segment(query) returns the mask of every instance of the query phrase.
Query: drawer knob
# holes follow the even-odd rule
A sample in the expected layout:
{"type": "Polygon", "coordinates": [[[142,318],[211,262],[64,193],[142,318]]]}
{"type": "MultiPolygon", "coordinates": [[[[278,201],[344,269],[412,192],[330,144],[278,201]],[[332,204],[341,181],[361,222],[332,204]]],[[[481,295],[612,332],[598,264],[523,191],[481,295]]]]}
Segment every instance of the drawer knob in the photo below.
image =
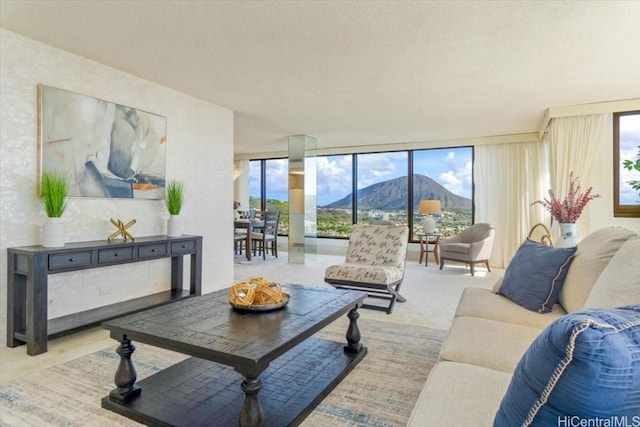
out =
{"type": "Polygon", "coordinates": [[[154,249],[152,249],[151,252],[154,253],[157,251],[154,249]]]}
{"type": "Polygon", "coordinates": [[[182,247],[184,250],[187,246],[183,244],[182,247]]]}
{"type": "Polygon", "coordinates": [[[114,257],[118,257],[120,255],[118,253],[114,253],[114,257]]]}
{"type": "Polygon", "coordinates": [[[74,262],[75,260],[75,258],[71,257],[70,259],[69,257],[69,262],[74,262]]]}

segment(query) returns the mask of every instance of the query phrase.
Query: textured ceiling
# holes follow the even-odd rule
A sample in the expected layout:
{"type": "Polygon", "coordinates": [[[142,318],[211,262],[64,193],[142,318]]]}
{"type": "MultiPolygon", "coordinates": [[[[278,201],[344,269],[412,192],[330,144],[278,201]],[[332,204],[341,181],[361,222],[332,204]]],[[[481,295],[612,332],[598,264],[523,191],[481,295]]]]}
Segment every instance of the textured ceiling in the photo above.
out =
{"type": "Polygon", "coordinates": [[[244,1],[240,2],[200,1],[0,1],[0,6],[1,27],[230,109],[235,111],[235,153],[285,151],[287,135],[306,134],[316,137],[320,148],[451,139],[537,132],[547,107],[640,98],[640,1],[536,1],[388,2],[244,1]]]}

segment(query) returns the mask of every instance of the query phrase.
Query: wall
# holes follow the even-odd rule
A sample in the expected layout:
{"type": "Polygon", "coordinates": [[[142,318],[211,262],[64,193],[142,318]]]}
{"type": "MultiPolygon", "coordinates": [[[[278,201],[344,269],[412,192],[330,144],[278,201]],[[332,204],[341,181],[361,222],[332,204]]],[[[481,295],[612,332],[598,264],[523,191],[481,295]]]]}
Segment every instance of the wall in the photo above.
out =
{"type": "MultiPolygon", "coordinates": [[[[167,178],[184,181],[186,189],[186,200],[181,216],[185,225],[184,233],[203,235],[203,293],[230,286],[233,279],[233,255],[229,245],[218,242],[232,242],[233,136],[233,112],[153,83],[5,30],[0,29],[0,256],[0,342],[6,343],[7,266],[6,247],[41,244],[41,229],[46,217],[36,195],[37,167],[37,85],[41,83],[162,115],[167,118],[167,178]]],[[[50,275],[48,295],[50,318],[167,289],[169,285],[170,260],[147,262],[68,273],[50,275]]],[[[166,234],[167,213],[162,200],[100,199],[72,198],[63,218],[66,225],[67,241],[106,240],[113,230],[108,218],[127,220],[134,218],[138,221],[130,230],[135,237],[166,234]]]]}

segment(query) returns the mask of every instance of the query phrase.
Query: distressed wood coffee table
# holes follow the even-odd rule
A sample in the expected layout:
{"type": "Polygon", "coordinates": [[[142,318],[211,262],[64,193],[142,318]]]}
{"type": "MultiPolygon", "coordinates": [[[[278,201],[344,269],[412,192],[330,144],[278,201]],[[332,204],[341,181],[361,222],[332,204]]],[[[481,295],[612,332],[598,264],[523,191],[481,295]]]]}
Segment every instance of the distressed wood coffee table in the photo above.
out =
{"type": "Polygon", "coordinates": [[[299,424],[313,409],[366,355],[367,349],[361,344],[357,310],[367,295],[362,292],[288,284],[282,287],[290,296],[290,301],[284,309],[268,312],[240,312],[233,309],[228,302],[228,289],[184,300],[105,322],[102,326],[110,331],[110,336],[120,342],[117,352],[121,359],[115,375],[116,388],[102,399],[102,407],[149,425],[174,426],[283,426],[299,424]],[[194,356],[137,382],[136,373],[131,356],[135,349],[132,340],[194,356]],[[346,333],[346,344],[310,337],[346,313],[350,321],[346,333]]]}

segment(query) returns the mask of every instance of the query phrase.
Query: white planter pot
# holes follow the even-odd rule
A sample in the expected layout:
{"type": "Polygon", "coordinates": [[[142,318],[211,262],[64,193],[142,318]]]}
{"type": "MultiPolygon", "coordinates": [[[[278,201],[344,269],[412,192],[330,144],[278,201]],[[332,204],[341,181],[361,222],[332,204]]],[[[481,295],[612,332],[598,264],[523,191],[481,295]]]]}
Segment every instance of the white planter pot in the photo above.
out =
{"type": "Polygon", "coordinates": [[[170,215],[167,226],[167,235],[170,237],[178,237],[182,235],[182,221],[179,215],[170,215]]]}
{"type": "Polygon", "coordinates": [[[575,223],[559,223],[560,231],[560,235],[558,239],[554,242],[554,246],[563,248],[568,247],[573,247],[577,245],[579,240],[577,234],[577,228],[575,223]]]}
{"type": "Polygon", "coordinates": [[[65,244],[65,227],[62,218],[48,218],[43,227],[43,239],[42,247],[63,247],[65,244]]]}

